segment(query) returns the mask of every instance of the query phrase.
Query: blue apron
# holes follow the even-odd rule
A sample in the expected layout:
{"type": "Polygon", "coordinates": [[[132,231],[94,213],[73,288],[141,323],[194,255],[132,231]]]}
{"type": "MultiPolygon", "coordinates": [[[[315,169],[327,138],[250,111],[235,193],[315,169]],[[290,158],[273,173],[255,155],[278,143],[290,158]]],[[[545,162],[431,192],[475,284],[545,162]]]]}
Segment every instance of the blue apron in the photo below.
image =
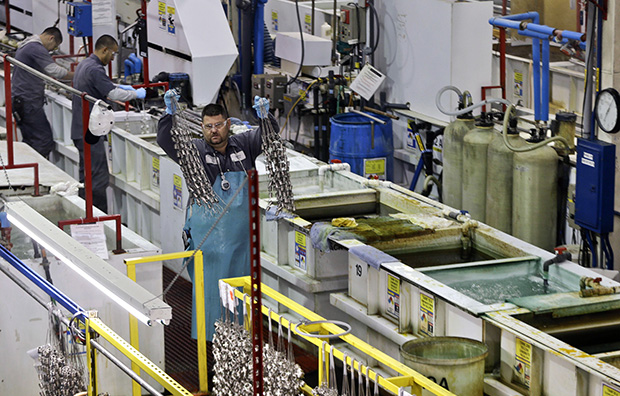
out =
{"type": "MultiPolygon", "coordinates": [[[[207,340],[211,341],[215,331],[214,322],[221,317],[221,305],[218,284],[219,279],[250,275],[249,220],[248,188],[246,183],[243,187],[219,222],[205,241],[201,248],[204,260],[205,315],[207,340]]],[[[200,206],[193,204],[187,210],[184,230],[189,231],[188,250],[194,250],[222,213],[213,211],[204,205],[200,206]]],[[[220,204],[222,209],[227,205],[246,178],[245,172],[227,172],[224,177],[230,184],[230,188],[224,192],[221,187],[221,177],[218,175],[213,185],[214,192],[221,198],[220,204]]],[[[193,287],[192,322],[192,338],[197,339],[196,322],[195,286],[193,287]]],[[[189,277],[194,281],[194,264],[192,260],[188,266],[189,277]]]]}

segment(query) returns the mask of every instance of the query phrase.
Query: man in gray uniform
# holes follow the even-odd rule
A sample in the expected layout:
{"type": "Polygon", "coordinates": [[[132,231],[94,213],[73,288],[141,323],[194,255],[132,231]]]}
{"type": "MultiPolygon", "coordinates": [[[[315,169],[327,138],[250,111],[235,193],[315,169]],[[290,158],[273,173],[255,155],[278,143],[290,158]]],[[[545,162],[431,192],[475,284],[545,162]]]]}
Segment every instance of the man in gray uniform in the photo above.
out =
{"type": "MultiPolygon", "coordinates": [[[[94,53],[80,63],[77,68],[73,80],[73,87],[98,99],[109,99],[123,102],[135,99],[144,99],[146,91],[142,88],[136,90],[129,86],[117,85],[113,83],[106,73],[105,67],[113,60],[118,50],[118,43],[111,35],[103,35],[96,41],[94,53]]],[[[87,132],[85,141],[91,145],[91,157],[93,204],[103,211],[107,213],[106,189],[109,183],[109,172],[103,140],[87,132]]],[[[82,118],[82,99],[74,94],[72,101],[72,114],[71,137],[80,154],[79,176],[80,182],[84,182],[84,138],[82,118]]],[[[84,190],[80,189],[80,196],[84,197],[84,190]]],[[[93,103],[88,105],[92,109],[93,103]]]]}
{"type": "MultiPolygon", "coordinates": [[[[54,145],[52,129],[43,109],[45,99],[44,92],[45,83],[42,79],[16,66],[12,76],[12,102],[17,124],[20,128],[24,142],[31,146],[44,157],[48,157],[54,145]]],[[[22,42],[14,55],[17,60],[41,72],[57,79],[71,80],[73,73],[55,63],[49,52],[57,48],[62,43],[62,35],[59,29],[55,27],[49,27],[39,35],[33,35],[22,42]]]]}

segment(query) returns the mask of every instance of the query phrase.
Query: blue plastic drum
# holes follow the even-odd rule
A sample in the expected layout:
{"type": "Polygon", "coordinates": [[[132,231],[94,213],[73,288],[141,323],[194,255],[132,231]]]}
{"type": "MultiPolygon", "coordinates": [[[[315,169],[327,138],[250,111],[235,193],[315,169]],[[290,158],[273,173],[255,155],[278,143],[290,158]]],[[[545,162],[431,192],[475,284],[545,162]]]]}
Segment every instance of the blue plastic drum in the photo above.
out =
{"type": "Polygon", "coordinates": [[[390,118],[372,114],[370,116],[386,121],[385,125],[373,121],[374,129],[371,124],[371,119],[355,113],[342,113],[331,117],[330,153],[330,161],[337,160],[351,165],[351,171],[363,177],[391,181],[393,177],[393,171],[394,153],[392,123],[390,118]]]}

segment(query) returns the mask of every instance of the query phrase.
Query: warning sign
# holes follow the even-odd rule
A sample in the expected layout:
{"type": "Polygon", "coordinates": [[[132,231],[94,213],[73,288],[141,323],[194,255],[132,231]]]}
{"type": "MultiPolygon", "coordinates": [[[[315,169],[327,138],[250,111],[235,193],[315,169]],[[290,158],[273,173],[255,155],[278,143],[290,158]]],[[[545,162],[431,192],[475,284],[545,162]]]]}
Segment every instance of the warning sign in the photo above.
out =
{"type": "Polygon", "coordinates": [[[307,239],[306,234],[295,230],[295,267],[296,267],[305,272],[307,268],[306,258],[307,260],[307,254],[306,243],[307,239]]]}
{"type": "Polygon", "coordinates": [[[514,369],[515,378],[516,382],[521,384],[528,388],[530,387],[530,382],[532,354],[532,345],[529,343],[516,337],[515,365],[513,369],[514,369]]]}
{"type": "Polygon", "coordinates": [[[400,280],[396,277],[389,274],[387,276],[387,313],[394,317],[394,318],[399,319],[400,305],[400,280]]]}
{"type": "Polygon", "coordinates": [[[420,292],[420,326],[419,328],[421,333],[427,336],[434,336],[434,309],[435,301],[433,297],[420,292]]]}

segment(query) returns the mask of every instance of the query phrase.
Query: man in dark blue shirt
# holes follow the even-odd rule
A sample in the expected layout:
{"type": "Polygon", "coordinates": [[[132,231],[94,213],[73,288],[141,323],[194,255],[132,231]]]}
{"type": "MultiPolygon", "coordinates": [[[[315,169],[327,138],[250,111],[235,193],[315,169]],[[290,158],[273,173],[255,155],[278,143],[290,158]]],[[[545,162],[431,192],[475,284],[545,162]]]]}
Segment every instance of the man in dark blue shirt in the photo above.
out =
{"type": "MultiPolygon", "coordinates": [[[[203,252],[204,273],[206,336],[209,342],[214,334],[214,323],[220,316],[220,304],[218,284],[219,279],[249,275],[249,214],[246,172],[255,167],[255,160],[261,153],[262,131],[260,127],[244,133],[230,135],[231,121],[223,107],[217,104],[209,104],[202,110],[202,139],[193,139],[193,143],[197,148],[200,160],[208,178],[223,207],[229,205],[228,210],[220,216],[217,210],[206,209],[206,205],[191,204],[187,210],[184,230],[188,239],[188,249],[196,249],[205,236],[210,235],[201,248],[203,252]]],[[[171,136],[173,124],[173,108],[170,104],[169,97],[175,93],[168,90],[166,115],[159,120],[157,142],[173,161],[179,162],[178,154],[171,136]]],[[[192,336],[197,339],[195,308],[194,304],[192,336]]],[[[275,131],[279,130],[276,120],[269,114],[270,121],[275,131]]],[[[188,264],[188,272],[193,281],[193,263],[188,264]]]]}
{"type": "MultiPolygon", "coordinates": [[[[31,146],[44,157],[48,157],[54,145],[52,129],[43,109],[45,98],[44,92],[45,84],[42,79],[19,67],[15,67],[12,77],[12,102],[17,124],[20,128],[24,142],[31,146]]],[[[72,72],[56,64],[52,58],[49,52],[57,48],[62,42],[62,35],[59,29],[55,27],[46,28],[40,35],[34,35],[28,38],[21,43],[15,55],[16,59],[40,72],[55,78],[70,81],[73,76],[72,72]]]]}
{"type": "MultiPolygon", "coordinates": [[[[129,86],[120,86],[113,83],[106,73],[105,67],[113,60],[118,50],[118,43],[111,35],[103,35],[96,41],[94,53],[82,61],[77,67],[73,80],[73,87],[98,99],[109,99],[123,102],[137,98],[144,99],[145,95],[144,87],[136,90],[129,86]]],[[[91,134],[86,135],[91,138],[86,142],[91,144],[91,157],[93,204],[106,213],[107,207],[106,189],[109,183],[109,170],[103,141],[91,134]]],[[[84,182],[84,136],[82,118],[82,99],[74,94],[72,101],[72,112],[71,137],[80,154],[79,176],[80,182],[84,182]]],[[[84,192],[82,188],[79,195],[84,197],[84,192]]],[[[92,109],[93,103],[88,105],[92,109]]]]}

